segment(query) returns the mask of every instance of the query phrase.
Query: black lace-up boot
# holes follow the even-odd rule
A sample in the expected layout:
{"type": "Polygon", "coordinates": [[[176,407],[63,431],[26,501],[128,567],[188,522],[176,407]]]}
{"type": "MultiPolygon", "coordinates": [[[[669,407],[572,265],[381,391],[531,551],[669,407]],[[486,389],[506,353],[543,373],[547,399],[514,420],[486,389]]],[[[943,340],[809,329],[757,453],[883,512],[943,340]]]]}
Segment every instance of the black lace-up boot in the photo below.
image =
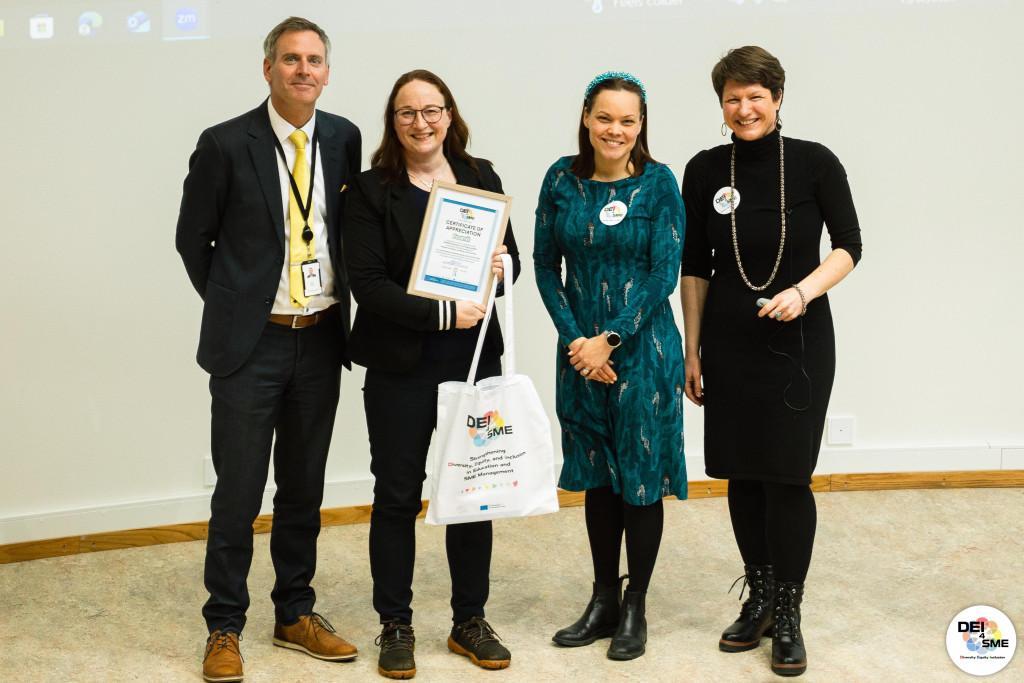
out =
{"type": "Polygon", "coordinates": [[[375,643],[381,647],[378,662],[378,672],[383,676],[394,679],[409,679],[415,677],[416,669],[414,657],[415,639],[413,626],[396,621],[388,621],[383,624],[382,633],[376,638],[375,643]]]}
{"type": "Polygon", "coordinates": [[[800,607],[804,591],[804,584],[793,582],[777,582],[776,587],[774,609],[774,624],[772,636],[772,672],[782,676],[798,676],[804,673],[807,667],[806,652],[801,631],[801,614],[800,607]]]}
{"type": "Polygon", "coordinates": [[[775,584],[771,565],[745,565],[745,575],[739,579],[744,581],[740,594],[740,600],[745,589],[749,589],[747,600],[742,604],[739,618],[723,632],[719,644],[719,649],[724,652],[740,652],[749,650],[759,646],[761,638],[770,633],[772,622],[772,614],[775,584]]]}
{"type": "Polygon", "coordinates": [[[558,631],[552,638],[556,644],[567,647],[575,647],[589,645],[598,639],[612,637],[615,633],[620,622],[621,580],[610,586],[604,586],[594,582],[591,599],[581,617],[571,625],[558,631]]]}

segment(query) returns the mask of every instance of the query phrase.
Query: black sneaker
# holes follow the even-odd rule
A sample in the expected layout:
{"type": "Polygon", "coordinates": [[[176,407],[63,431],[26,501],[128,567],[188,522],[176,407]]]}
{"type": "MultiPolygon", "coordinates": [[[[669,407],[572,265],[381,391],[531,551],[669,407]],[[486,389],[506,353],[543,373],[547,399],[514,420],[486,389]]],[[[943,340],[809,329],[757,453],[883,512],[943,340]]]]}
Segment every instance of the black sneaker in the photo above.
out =
{"type": "Polygon", "coordinates": [[[416,673],[414,655],[415,639],[413,626],[395,621],[384,622],[381,634],[376,638],[375,643],[381,647],[378,662],[378,672],[383,676],[394,679],[412,679],[416,673]]]}
{"type": "Polygon", "coordinates": [[[454,625],[447,642],[449,648],[452,652],[469,658],[476,665],[486,669],[500,669],[507,668],[510,664],[511,654],[499,641],[499,637],[488,623],[482,617],[474,617],[467,621],[454,625]]]}

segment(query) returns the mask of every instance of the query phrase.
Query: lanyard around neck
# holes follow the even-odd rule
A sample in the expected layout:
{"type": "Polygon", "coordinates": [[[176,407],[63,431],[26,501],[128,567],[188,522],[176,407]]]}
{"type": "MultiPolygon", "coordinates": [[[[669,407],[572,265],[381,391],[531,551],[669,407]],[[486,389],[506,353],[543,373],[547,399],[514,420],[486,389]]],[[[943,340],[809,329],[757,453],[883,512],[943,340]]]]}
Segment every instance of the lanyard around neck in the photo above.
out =
{"type": "Polygon", "coordinates": [[[316,156],[318,133],[315,129],[310,146],[311,162],[308,196],[304,203],[293,174],[288,165],[281,142],[275,137],[275,145],[288,173],[291,189],[304,222],[303,238],[307,243],[313,238],[310,230],[308,239],[306,233],[309,228],[309,217],[312,207],[313,190],[315,182],[316,156]]]}

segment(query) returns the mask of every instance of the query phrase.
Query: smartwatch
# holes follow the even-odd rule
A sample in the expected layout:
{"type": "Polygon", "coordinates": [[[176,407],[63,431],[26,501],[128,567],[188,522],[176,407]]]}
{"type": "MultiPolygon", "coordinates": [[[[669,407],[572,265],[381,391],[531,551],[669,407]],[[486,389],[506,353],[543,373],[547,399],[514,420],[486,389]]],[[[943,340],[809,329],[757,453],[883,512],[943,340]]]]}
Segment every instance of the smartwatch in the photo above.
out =
{"type": "Polygon", "coordinates": [[[611,348],[618,348],[621,344],[621,336],[617,332],[611,331],[605,331],[604,333],[606,341],[611,348]]]}

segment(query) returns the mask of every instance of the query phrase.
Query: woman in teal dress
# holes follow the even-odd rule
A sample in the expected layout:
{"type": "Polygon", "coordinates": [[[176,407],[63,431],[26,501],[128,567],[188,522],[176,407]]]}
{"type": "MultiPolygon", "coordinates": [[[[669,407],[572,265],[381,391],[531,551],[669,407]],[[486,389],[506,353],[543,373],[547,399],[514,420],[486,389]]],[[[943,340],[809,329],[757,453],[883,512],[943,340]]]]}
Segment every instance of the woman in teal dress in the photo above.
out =
{"type": "Polygon", "coordinates": [[[559,484],[567,490],[585,490],[585,515],[594,568],[593,596],[579,621],[553,635],[554,643],[578,647],[612,635],[608,656],[613,659],[633,659],[643,654],[646,640],[645,597],[662,537],[664,495],[687,496],[682,427],[684,372],[681,340],[669,300],[678,280],[685,216],[675,177],[666,166],[653,160],[647,149],[647,95],[641,82],[631,74],[610,71],[595,78],[586,89],[579,131],[579,155],[556,160],[543,181],[536,216],[534,259],[538,289],[558,332],[556,409],[561,425],[564,462],[559,484]],[[620,599],[618,569],[623,534],[626,540],[629,584],[620,599]]]}

